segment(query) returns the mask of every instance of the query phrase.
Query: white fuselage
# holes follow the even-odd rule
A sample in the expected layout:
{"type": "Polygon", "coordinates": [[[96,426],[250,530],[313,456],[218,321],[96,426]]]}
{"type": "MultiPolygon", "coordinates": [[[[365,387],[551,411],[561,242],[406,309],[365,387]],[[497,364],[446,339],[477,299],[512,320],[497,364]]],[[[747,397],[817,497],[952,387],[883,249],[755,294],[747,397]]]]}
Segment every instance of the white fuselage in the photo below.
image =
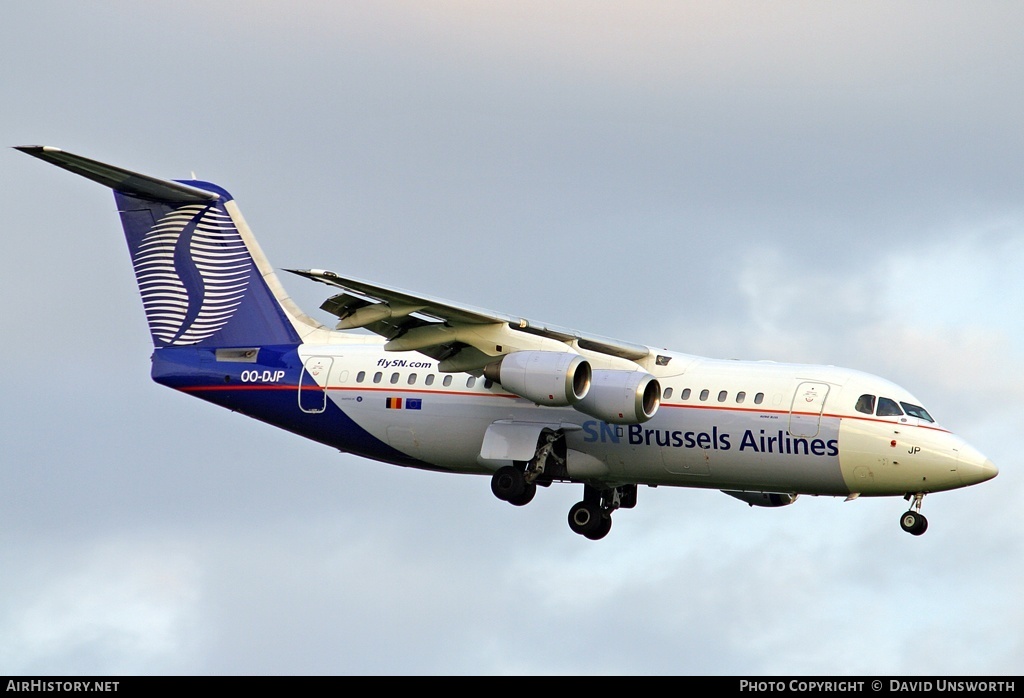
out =
{"type": "Polygon", "coordinates": [[[963,440],[930,421],[909,415],[881,416],[856,411],[858,397],[867,394],[916,405],[921,404],[901,387],[869,374],[837,367],[712,359],[661,351],[668,365],[647,367],[665,389],[657,415],[643,424],[611,425],[570,408],[541,407],[481,378],[437,371],[437,361],[414,352],[391,353],[372,340],[362,344],[301,345],[306,392],[300,391],[300,409],[315,414],[328,399],[369,434],[405,454],[439,469],[470,473],[490,473],[511,461],[484,457],[480,449],[493,423],[544,424],[566,431],[570,472],[594,481],[847,496],[887,495],[948,490],[988,479],[995,471],[990,462],[963,440]],[[310,392],[311,380],[323,391],[310,392]]]}

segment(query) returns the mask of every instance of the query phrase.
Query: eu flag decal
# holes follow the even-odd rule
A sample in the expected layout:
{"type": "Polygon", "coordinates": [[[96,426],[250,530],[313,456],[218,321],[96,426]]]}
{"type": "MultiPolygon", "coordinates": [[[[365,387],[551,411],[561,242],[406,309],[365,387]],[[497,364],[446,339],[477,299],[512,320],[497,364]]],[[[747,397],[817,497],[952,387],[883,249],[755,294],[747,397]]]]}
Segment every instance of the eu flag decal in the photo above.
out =
{"type": "Polygon", "coordinates": [[[421,410],[422,400],[420,399],[414,399],[410,398],[405,400],[405,408],[409,410],[421,410]]]}
{"type": "Polygon", "coordinates": [[[386,400],[386,409],[402,409],[402,398],[388,397],[386,400]]]}

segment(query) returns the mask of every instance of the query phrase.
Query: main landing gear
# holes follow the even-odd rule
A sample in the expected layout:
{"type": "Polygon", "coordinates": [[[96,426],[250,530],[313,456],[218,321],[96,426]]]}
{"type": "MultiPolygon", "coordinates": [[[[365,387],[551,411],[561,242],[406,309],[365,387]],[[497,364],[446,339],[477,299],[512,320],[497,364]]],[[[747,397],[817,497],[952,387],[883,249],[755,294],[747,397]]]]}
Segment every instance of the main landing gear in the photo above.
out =
{"type": "Polygon", "coordinates": [[[918,536],[922,535],[927,530],[928,524],[927,520],[920,512],[924,493],[917,493],[913,495],[908,494],[905,497],[908,501],[912,496],[914,501],[910,509],[901,516],[900,523],[903,530],[913,535],[918,536]]]}
{"type": "Polygon", "coordinates": [[[611,515],[617,508],[631,508],[636,505],[637,493],[637,485],[628,485],[612,488],[600,489],[584,484],[584,499],[573,506],[568,513],[568,524],[572,531],[591,540],[599,540],[607,535],[612,525],[611,515]]]}
{"type": "Polygon", "coordinates": [[[491,486],[492,492],[497,498],[517,506],[523,506],[534,499],[538,483],[547,487],[554,479],[567,477],[564,433],[545,430],[540,436],[534,457],[529,461],[501,467],[492,475],[491,486]]]}
{"type": "Polygon", "coordinates": [[[516,506],[522,506],[532,501],[536,493],[537,486],[536,482],[528,482],[523,470],[515,466],[504,466],[494,473],[491,482],[492,493],[498,498],[516,506]]]}
{"type": "MultiPolygon", "coordinates": [[[[496,497],[515,506],[524,506],[534,499],[538,485],[548,486],[555,480],[570,480],[566,465],[564,433],[545,430],[540,437],[535,455],[530,461],[501,467],[491,477],[491,490],[496,497]]],[[[606,536],[611,528],[611,516],[614,509],[635,507],[637,498],[637,485],[631,485],[609,488],[598,488],[584,484],[584,498],[570,509],[568,517],[569,525],[572,531],[591,540],[598,540],[606,536]]]]}

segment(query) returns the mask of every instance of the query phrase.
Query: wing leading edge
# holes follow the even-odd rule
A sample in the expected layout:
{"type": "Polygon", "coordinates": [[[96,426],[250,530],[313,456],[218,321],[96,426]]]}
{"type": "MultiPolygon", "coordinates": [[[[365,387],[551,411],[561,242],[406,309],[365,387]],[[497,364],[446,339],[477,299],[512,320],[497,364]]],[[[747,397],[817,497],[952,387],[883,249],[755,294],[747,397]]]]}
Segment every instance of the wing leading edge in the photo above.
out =
{"type": "Polygon", "coordinates": [[[392,351],[418,351],[438,360],[442,371],[478,371],[502,355],[517,351],[532,350],[575,352],[583,351],[602,356],[612,365],[625,361],[638,363],[652,355],[649,347],[600,337],[584,335],[574,331],[533,322],[527,319],[412,293],[401,289],[384,286],[322,270],[289,270],[291,273],[341,289],[346,292],[329,298],[320,308],[339,317],[338,329],[364,328],[387,339],[386,349],[392,351]]]}

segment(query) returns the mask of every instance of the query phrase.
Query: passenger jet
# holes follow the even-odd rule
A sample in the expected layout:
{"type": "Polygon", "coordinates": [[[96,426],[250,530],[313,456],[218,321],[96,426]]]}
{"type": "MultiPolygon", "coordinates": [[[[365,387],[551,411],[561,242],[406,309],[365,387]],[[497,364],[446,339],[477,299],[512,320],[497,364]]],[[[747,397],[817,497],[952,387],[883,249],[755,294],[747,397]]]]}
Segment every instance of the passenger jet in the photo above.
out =
{"type": "Polygon", "coordinates": [[[925,494],[969,486],[996,477],[997,467],[976,449],[937,423],[917,398],[895,383],[862,372],[829,366],[710,359],[587,334],[435,298],[320,269],[286,270],[336,289],[320,308],[339,319],[331,329],[302,312],[286,293],[231,196],[220,186],[200,180],[162,180],[44,146],[21,146],[19,150],[113,189],[153,342],[152,377],[156,382],[349,453],[397,465],[444,472],[487,475],[494,495],[516,507],[530,503],[539,487],[563,481],[582,485],[582,499],[567,513],[570,530],[593,541],[608,535],[615,510],[636,507],[640,485],[717,489],[753,506],[776,507],[792,504],[800,494],[845,497],[902,496],[911,503],[899,522],[905,531],[918,536],[928,528],[920,507],[925,494]]]}

